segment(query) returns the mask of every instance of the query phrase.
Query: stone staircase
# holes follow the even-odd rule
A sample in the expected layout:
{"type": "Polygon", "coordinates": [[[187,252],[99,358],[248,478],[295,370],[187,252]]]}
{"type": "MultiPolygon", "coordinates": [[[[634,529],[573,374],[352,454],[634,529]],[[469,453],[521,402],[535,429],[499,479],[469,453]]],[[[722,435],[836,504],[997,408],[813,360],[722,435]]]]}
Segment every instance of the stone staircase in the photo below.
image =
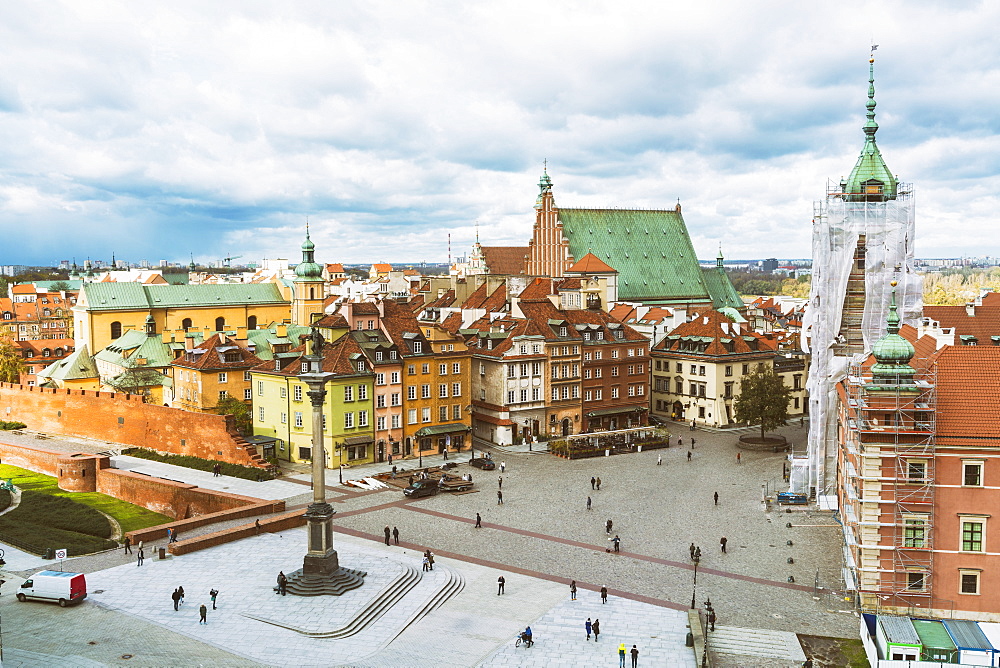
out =
{"type": "Polygon", "coordinates": [[[707,634],[709,650],[713,653],[745,656],[788,661],[790,665],[801,665],[806,657],[795,634],[789,632],[722,626],[717,625],[715,631],[707,634]]]}

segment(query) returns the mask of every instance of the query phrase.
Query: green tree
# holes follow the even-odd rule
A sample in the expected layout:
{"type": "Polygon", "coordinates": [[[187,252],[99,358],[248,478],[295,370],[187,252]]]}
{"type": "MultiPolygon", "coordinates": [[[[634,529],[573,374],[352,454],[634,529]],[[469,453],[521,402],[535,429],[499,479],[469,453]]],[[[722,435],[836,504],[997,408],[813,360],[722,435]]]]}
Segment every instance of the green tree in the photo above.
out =
{"type": "Polygon", "coordinates": [[[55,291],[64,291],[71,290],[70,284],[66,281],[57,281],[50,286],[50,290],[55,291]]]}
{"type": "Polygon", "coordinates": [[[23,359],[21,350],[15,343],[12,336],[8,334],[0,334],[0,382],[14,383],[18,382],[20,374],[26,370],[26,366],[23,359]]]}
{"type": "Polygon", "coordinates": [[[213,409],[217,414],[224,415],[230,414],[234,416],[235,425],[240,434],[244,436],[252,435],[252,419],[251,408],[244,402],[233,397],[227,396],[219,400],[218,404],[213,409]]]}
{"type": "Polygon", "coordinates": [[[760,365],[755,371],[744,377],[741,383],[739,396],[734,401],[735,420],[749,424],[760,424],[762,441],[767,431],[771,431],[785,424],[788,415],[787,410],[790,399],[791,389],[784,385],[781,378],[774,373],[773,369],[760,365]]]}

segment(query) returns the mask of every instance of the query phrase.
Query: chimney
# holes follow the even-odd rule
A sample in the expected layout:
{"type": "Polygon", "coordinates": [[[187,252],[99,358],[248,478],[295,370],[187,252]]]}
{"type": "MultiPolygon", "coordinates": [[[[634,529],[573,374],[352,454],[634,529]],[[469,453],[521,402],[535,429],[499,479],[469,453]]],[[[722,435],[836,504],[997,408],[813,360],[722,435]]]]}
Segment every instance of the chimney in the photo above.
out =
{"type": "Polygon", "coordinates": [[[189,336],[185,336],[185,351],[191,351],[195,346],[195,337],[191,335],[187,335],[189,336]]]}
{"type": "Polygon", "coordinates": [[[247,327],[243,326],[239,326],[241,327],[237,327],[237,331],[236,338],[238,340],[247,340],[247,327]]]}
{"type": "Polygon", "coordinates": [[[276,327],[276,338],[286,338],[288,333],[287,328],[287,324],[278,324],[276,327]]]}
{"type": "Polygon", "coordinates": [[[975,302],[968,302],[965,304],[966,314],[970,317],[975,317],[975,302]]]}

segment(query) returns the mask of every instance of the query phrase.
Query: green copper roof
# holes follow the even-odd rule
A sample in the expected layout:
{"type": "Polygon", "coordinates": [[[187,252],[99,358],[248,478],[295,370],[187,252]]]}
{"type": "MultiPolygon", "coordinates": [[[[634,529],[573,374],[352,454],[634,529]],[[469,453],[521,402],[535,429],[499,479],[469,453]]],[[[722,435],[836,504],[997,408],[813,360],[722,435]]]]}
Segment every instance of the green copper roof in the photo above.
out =
{"type": "Polygon", "coordinates": [[[590,252],[618,271],[618,294],[620,300],[666,300],[709,299],[710,295],[680,211],[672,210],[562,209],[558,213],[573,257],[580,258],[590,252]]]}
{"type": "Polygon", "coordinates": [[[846,201],[883,201],[895,199],[897,194],[898,182],[886,165],[876,144],[875,135],[879,127],[875,120],[875,111],[873,61],[873,57],[870,61],[870,71],[868,99],[866,104],[867,112],[867,121],[863,128],[866,137],[865,144],[855,166],[847,180],[841,184],[842,190],[846,195],[846,201]]]}
{"type": "Polygon", "coordinates": [[[41,385],[46,379],[59,380],[72,380],[98,378],[99,374],[95,363],[88,351],[86,343],[67,357],[54,362],[36,375],[37,380],[41,385]]]}
{"type": "Polygon", "coordinates": [[[119,283],[87,283],[81,290],[81,300],[90,311],[162,308],[251,305],[274,303],[286,303],[276,285],[271,283],[248,284],[188,285],[147,285],[123,282],[119,283]]]}
{"type": "Polygon", "coordinates": [[[140,366],[143,368],[157,368],[168,367],[175,358],[170,345],[163,342],[160,337],[150,337],[142,330],[129,330],[95,355],[95,360],[99,360],[125,367],[139,367],[138,359],[144,359],[145,363],[140,366]]]}
{"type": "Polygon", "coordinates": [[[900,327],[900,322],[895,297],[895,281],[893,287],[887,324],[887,334],[877,341],[873,346],[872,353],[876,359],[876,363],[872,368],[873,374],[877,376],[913,376],[916,372],[909,364],[916,351],[910,342],[898,334],[900,327]]]}
{"type": "MultiPolygon", "coordinates": [[[[277,338],[276,326],[263,329],[247,330],[247,339],[254,344],[254,354],[260,359],[265,361],[275,359],[268,341],[274,340],[275,343],[290,343],[293,348],[298,346],[299,336],[305,334],[309,334],[311,330],[308,326],[289,325],[287,327],[287,336],[282,339],[277,338]]],[[[302,353],[293,353],[296,357],[302,353]]]]}
{"type": "Polygon", "coordinates": [[[300,282],[322,280],[322,275],[323,267],[314,261],[314,253],[315,245],[311,240],[307,229],[306,238],[301,247],[302,251],[302,261],[295,268],[296,281],[302,281],[300,282]]]}
{"type": "Polygon", "coordinates": [[[743,309],[745,305],[740,295],[731,282],[723,268],[717,267],[702,267],[703,278],[713,301],[713,305],[716,310],[727,308],[732,310],[743,309]]]}

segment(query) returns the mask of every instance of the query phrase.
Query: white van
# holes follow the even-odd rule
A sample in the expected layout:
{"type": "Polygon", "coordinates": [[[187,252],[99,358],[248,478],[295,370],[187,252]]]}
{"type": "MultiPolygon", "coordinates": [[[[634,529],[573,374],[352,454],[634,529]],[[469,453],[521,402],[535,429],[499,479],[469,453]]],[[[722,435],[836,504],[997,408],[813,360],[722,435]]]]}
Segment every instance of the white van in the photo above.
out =
{"type": "Polygon", "coordinates": [[[34,574],[21,585],[16,596],[19,601],[23,602],[30,599],[44,600],[58,602],[60,606],[64,607],[68,605],[78,603],[87,597],[86,580],[84,574],[45,570],[34,574]]]}

